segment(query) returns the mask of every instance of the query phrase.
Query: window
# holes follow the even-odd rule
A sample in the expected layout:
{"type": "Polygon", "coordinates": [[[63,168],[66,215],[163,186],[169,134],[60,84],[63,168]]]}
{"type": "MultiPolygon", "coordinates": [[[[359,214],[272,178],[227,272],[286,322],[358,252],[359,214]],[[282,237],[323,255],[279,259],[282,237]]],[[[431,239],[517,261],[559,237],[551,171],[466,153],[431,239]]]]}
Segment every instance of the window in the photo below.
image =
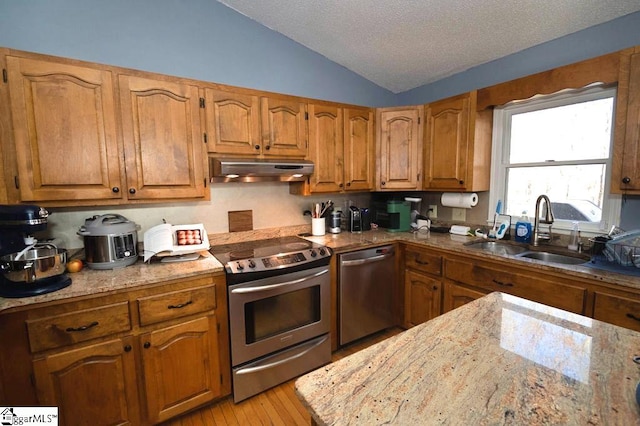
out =
{"type": "MultiPolygon", "coordinates": [[[[580,230],[589,233],[600,233],[620,221],[620,197],[609,193],[612,137],[616,89],[598,87],[544,96],[537,96],[529,100],[513,102],[494,110],[494,125],[490,206],[496,206],[499,199],[504,201],[503,213],[511,215],[514,223],[525,212],[533,223],[536,199],[539,195],[545,194],[550,198],[555,219],[553,229],[570,230],[574,221],[580,222],[580,230]]],[[[489,209],[489,221],[493,221],[495,207],[489,209]]]]}

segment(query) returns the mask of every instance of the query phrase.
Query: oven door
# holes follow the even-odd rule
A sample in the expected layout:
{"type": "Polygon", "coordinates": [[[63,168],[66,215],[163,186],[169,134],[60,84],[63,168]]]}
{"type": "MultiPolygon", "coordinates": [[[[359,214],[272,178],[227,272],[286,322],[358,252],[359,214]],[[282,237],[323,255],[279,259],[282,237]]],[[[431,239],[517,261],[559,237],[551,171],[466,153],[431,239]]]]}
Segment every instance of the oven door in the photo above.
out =
{"type": "Polygon", "coordinates": [[[229,309],[232,365],[236,366],[321,335],[330,332],[330,276],[328,266],[316,268],[230,286],[229,291],[229,309]]]}

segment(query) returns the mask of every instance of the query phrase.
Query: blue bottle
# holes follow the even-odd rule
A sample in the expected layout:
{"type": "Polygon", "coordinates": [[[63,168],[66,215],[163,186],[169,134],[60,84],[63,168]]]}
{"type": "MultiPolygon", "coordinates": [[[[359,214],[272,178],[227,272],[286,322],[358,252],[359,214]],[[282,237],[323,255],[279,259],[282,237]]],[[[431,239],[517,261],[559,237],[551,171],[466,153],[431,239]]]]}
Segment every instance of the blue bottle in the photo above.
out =
{"type": "Polygon", "coordinates": [[[522,216],[515,226],[515,240],[518,242],[527,243],[531,243],[532,231],[532,225],[525,211],[522,216]]]}

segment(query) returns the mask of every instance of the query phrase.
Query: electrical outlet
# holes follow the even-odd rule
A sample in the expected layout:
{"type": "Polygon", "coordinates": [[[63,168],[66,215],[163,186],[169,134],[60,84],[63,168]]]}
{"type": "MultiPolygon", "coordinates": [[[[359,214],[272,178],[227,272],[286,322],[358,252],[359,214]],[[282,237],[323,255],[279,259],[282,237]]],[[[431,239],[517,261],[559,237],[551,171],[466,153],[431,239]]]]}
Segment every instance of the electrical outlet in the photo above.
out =
{"type": "Polygon", "coordinates": [[[437,219],[437,205],[429,205],[428,208],[427,217],[429,217],[431,219],[437,219]]]}
{"type": "Polygon", "coordinates": [[[466,221],[466,209],[462,208],[452,208],[452,220],[454,221],[458,221],[462,222],[466,221]]]}

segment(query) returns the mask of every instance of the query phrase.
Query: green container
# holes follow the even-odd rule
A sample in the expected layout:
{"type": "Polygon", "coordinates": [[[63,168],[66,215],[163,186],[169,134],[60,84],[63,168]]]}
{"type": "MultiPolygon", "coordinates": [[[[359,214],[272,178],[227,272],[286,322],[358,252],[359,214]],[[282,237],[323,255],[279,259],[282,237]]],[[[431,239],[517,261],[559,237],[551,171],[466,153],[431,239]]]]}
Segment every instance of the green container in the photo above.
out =
{"type": "Polygon", "coordinates": [[[389,215],[390,224],[388,230],[393,232],[410,231],[410,203],[406,201],[396,201],[392,200],[387,202],[387,212],[389,215]]]}

